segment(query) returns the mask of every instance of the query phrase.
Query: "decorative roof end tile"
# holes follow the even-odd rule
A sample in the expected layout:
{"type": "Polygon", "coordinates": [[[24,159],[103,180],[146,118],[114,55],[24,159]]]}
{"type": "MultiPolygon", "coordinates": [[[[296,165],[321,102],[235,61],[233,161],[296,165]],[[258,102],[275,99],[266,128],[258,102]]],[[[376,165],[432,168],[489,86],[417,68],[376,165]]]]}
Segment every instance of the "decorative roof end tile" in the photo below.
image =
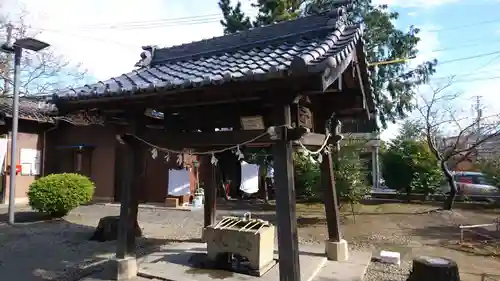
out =
{"type": "Polygon", "coordinates": [[[156,47],[154,46],[144,46],[142,47],[143,51],[140,56],[141,56],[141,60],[138,61],[135,65],[135,67],[144,68],[149,67],[152,61],[156,47]]]}

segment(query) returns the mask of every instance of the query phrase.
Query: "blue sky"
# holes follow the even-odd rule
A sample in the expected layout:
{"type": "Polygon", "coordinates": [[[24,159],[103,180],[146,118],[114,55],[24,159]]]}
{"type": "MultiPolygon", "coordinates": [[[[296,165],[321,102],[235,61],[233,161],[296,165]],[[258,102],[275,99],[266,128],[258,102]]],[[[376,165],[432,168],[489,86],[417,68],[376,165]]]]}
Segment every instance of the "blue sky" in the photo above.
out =
{"type": "MultiPolygon", "coordinates": [[[[404,28],[413,25],[421,29],[422,44],[419,49],[423,52],[417,61],[434,58],[443,64],[438,66],[437,71],[431,84],[438,85],[445,83],[450,76],[455,76],[453,85],[449,90],[461,93],[460,98],[454,103],[466,114],[472,115],[472,107],[475,101],[475,96],[480,96],[485,112],[492,114],[500,111],[500,107],[496,101],[496,92],[500,85],[500,53],[485,56],[486,53],[500,52],[500,1],[489,0],[477,1],[442,1],[417,1],[422,5],[411,5],[413,1],[405,1],[411,7],[391,6],[391,8],[400,13],[400,18],[397,23],[397,27],[404,28]],[[479,56],[468,60],[464,58],[479,56]]],[[[382,134],[385,139],[394,135],[397,131],[398,126],[392,126],[382,134]]]]}
{"type": "MultiPolygon", "coordinates": [[[[396,8],[395,10],[399,12],[401,16],[398,22],[398,26],[405,27],[412,24],[421,28],[425,32],[433,33],[438,41],[439,45],[436,49],[445,49],[440,52],[435,52],[436,57],[441,61],[448,61],[458,58],[472,56],[490,52],[499,51],[500,43],[500,1],[462,1],[429,8],[417,8],[413,7],[407,8],[396,8]],[[492,21],[487,24],[486,21],[492,21]]],[[[463,61],[464,62],[450,63],[439,67],[439,72],[437,76],[441,76],[456,73],[458,69],[479,67],[486,63],[494,57],[494,55],[481,58],[463,61]]]]}
{"type": "MultiPolygon", "coordinates": [[[[22,6],[29,14],[27,19],[37,37],[52,44],[53,49],[73,62],[82,64],[95,79],[105,79],[129,71],[138,59],[143,45],[154,44],[161,46],[169,46],[221,35],[223,30],[219,23],[220,13],[216,0],[153,0],[143,1],[121,0],[43,0],[3,0],[1,14],[8,10],[7,16],[14,19],[16,11],[22,6]],[[123,27],[132,22],[139,23],[148,23],[139,28],[123,27]],[[183,17],[188,17],[188,21],[179,20],[171,21],[183,17]],[[150,24],[153,20],[158,24],[150,24]]],[[[396,26],[403,28],[413,25],[422,29],[419,48],[423,53],[410,63],[410,68],[422,61],[435,58],[442,62],[493,52],[500,50],[500,0],[373,0],[379,3],[387,3],[394,10],[401,14],[396,26]]],[[[481,95],[487,111],[493,112],[500,111],[500,105],[496,106],[496,92],[500,87],[500,79],[478,80],[477,79],[500,77],[500,54],[440,65],[433,81],[437,84],[450,75],[458,75],[451,90],[463,92],[459,107],[471,113],[472,97],[481,95]],[[477,74],[469,73],[481,67],[477,74]]],[[[383,138],[389,138],[397,132],[398,126],[393,125],[383,133],[383,138]]],[[[250,6],[253,0],[242,0],[244,10],[251,15],[256,15],[250,6]]]]}

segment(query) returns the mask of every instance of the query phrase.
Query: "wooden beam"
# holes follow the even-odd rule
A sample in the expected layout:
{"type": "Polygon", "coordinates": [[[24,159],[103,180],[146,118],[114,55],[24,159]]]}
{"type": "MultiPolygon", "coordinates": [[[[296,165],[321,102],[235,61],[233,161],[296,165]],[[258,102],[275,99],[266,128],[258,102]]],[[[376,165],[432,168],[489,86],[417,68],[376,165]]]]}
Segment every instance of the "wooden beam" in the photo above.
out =
{"type": "MultiPolygon", "coordinates": [[[[151,142],[164,147],[173,149],[184,148],[194,148],[215,147],[227,147],[243,143],[255,138],[265,133],[265,130],[249,130],[229,131],[207,132],[194,132],[178,133],[172,132],[164,135],[160,135],[158,130],[149,130],[145,137],[147,142],[151,142]]],[[[304,146],[320,146],[324,143],[325,134],[309,133],[304,135],[300,141],[304,146]]],[[[271,145],[273,142],[267,134],[252,143],[253,144],[264,144],[271,145]]],[[[298,143],[294,141],[294,145],[298,145],[298,143]]]]}
{"type": "MultiPolygon", "coordinates": [[[[285,132],[280,140],[276,141],[273,146],[273,150],[275,177],[276,186],[275,190],[276,200],[276,208],[278,232],[279,274],[281,281],[300,281],[300,268],[297,229],[297,224],[294,180],[293,169],[292,142],[288,140],[285,132]]],[[[291,124],[291,114],[289,104],[282,106],[277,106],[276,112],[275,125],[291,124]]]]}
{"type": "Polygon", "coordinates": [[[364,84],[362,80],[361,72],[360,68],[359,63],[356,62],[355,69],[356,69],[357,79],[359,82],[360,90],[362,95],[363,105],[363,110],[364,108],[367,115],[366,117],[369,119],[370,119],[370,114],[369,109],[367,105],[367,96],[366,96],[364,84]]]}
{"type": "Polygon", "coordinates": [[[257,81],[236,81],[227,83],[220,85],[211,85],[195,88],[189,88],[170,90],[156,90],[153,92],[138,92],[131,95],[90,96],[86,99],[78,100],[57,100],[56,103],[60,111],[63,112],[85,108],[118,108],[139,106],[144,107],[163,105],[166,107],[177,106],[186,106],[211,104],[219,102],[234,103],[241,99],[243,101],[247,98],[268,96],[271,91],[275,97],[286,95],[294,89],[301,91],[305,91],[311,88],[317,81],[313,81],[312,77],[281,78],[269,80],[257,81]]]}
{"type": "MultiPolygon", "coordinates": [[[[363,43],[356,45],[356,63],[358,70],[356,70],[359,81],[369,82],[369,68],[366,62],[365,53],[363,50],[363,43]],[[362,68],[364,71],[360,72],[362,68]]],[[[370,118],[374,111],[376,107],[374,97],[371,93],[365,92],[365,99],[367,103],[367,110],[370,114],[370,118]]],[[[369,89],[365,83],[360,83],[361,88],[365,90],[369,89]]]]}
{"type": "MultiPolygon", "coordinates": [[[[294,79],[298,81],[260,81],[240,83],[230,83],[226,85],[211,86],[202,88],[192,89],[181,89],[169,92],[139,93],[133,95],[121,96],[121,95],[105,97],[105,96],[90,98],[83,100],[68,101],[62,100],[56,101],[61,114],[85,108],[97,108],[108,111],[117,112],[122,111],[127,112],[134,108],[139,107],[145,108],[150,107],[159,110],[167,109],[172,110],[180,110],[191,107],[202,109],[205,107],[211,109],[222,107],[229,109],[234,105],[239,103],[241,108],[245,108],[248,104],[255,103],[260,105],[286,98],[289,93],[299,91],[305,95],[316,94],[332,96],[333,91],[338,91],[339,82],[335,81],[331,87],[325,91],[314,90],[313,84],[318,83],[312,79],[294,79]]],[[[343,94],[351,91],[347,89],[343,89],[331,102],[328,106],[342,109],[347,96],[343,94]]]]}
{"type": "Polygon", "coordinates": [[[315,114],[317,110],[325,110],[331,112],[348,111],[354,109],[364,109],[364,103],[362,94],[359,89],[347,89],[341,92],[320,94],[311,95],[310,98],[313,104],[314,112],[315,114]]]}

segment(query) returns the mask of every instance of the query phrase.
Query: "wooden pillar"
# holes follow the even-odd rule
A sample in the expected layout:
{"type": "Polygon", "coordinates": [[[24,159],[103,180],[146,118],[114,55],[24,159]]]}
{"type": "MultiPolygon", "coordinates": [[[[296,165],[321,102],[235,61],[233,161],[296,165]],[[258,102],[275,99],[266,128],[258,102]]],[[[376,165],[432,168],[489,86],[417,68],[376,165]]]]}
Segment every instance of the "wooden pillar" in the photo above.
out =
{"type": "Polygon", "coordinates": [[[199,180],[203,182],[204,188],[205,199],[204,206],[204,228],[215,223],[216,207],[216,195],[217,191],[216,172],[216,167],[211,162],[211,156],[203,156],[201,163],[202,167],[201,180],[199,180]]]}
{"type": "MultiPolygon", "coordinates": [[[[296,205],[293,168],[292,142],[287,139],[286,129],[278,140],[274,143],[273,148],[275,179],[275,189],[278,236],[279,266],[280,281],[300,281],[300,271],[298,241],[297,230],[296,205]]],[[[277,126],[286,124],[291,125],[291,116],[290,105],[282,105],[276,108],[276,115],[274,124],[277,126]]]]}
{"type": "Polygon", "coordinates": [[[320,166],[321,172],[321,183],[324,191],[323,195],[327,222],[328,234],[328,239],[325,245],[325,251],[328,259],[338,261],[346,261],[348,258],[348,249],[347,242],[342,239],[340,229],[340,212],[337,199],[337,192],[335,186],[335,182],[334,171],[335,167],[334,162],[337,164],[340,150],[340,141],[341,137],[340,132],[340,122],[337,118],[333,118],[331,125],[327,127],[325,131],[328,135],[330,131],[332,135],[331,137],[334,149],[332,150],[332,144],[328,145],[329,150],[334,152],[334,156],[330,153],[327,154],[320,166]]]}
{"type": "Polygon", "coordinates": [[[117,280],[127,280],[137,275],[136,246],[136,230],[138,227],[138,212],[140,185],[142,184],[144,172],[144,160],[145,154],[142,145],[134,136],[141,133],[144,128],[144,115],[142,111],[134,115],[132,125],[129,129],[130,134],[124,134],[119,139],[119,151],[122,155],[123,159],[121,167],[123,179],[121,188],[120,209],[120,220],[117,240],[117,280]]]}
{"type": "Polygon", "coordinates": [[[137,217],[138,203],[136,194],[137,184],[134,175],[134,171],[136,167],[137,160],[137,148],[134,144],[130,136],[122,136],[122,141],[120,144],[120,151],[124,157],[122,165],[124,179],[122,180],[120,206],[120,218],[117,241],[117,253],[116,251],[117,263],[116,280],[128,280],[137,276],[137,263],[135,254],[135,231],[137,224],[137,217]]]}
{"type": "MultiPolygon", "coordinates": [[[[332,156],[330,153],[323,156],[323,160],[320,165],[321,173],[321,184],[323,188],[324,192],[323,196],[326,216],[327,221],[328,235],[328,240],[332,242],[340,242],[341,238],[340,227],[340,221],[339,212],[336,189],[335,186],[334,170],[334,166],[332,156]]],[[[331,146],[329,144],[330,151],[332,151],[331,146]]]]}
{"type": "Polygon", "coordinates": [[[144,182],[144,178],[145,170],[144,172],[145,155],[146,157],[144,145],[139,143],[137,140],[131,140],[131,146],[134,155],[132,184],[131,187],[130,205],[129,206],[130,214],[129,219],[127,225],[127,250],[130,255],[135,255],[136,249],[136,230],[138,222],[138,211],[140,195],[141,186],[144,182]]]}
{"type": "Polygon", "coordinates": [[[122,162],[120,166],[122,178],[121,180],[120,215],[120,220],[117,238],[117,250],[116,255],[118,259],[124,259],[129,254],[127,245],[128,237],[128,225],[132,216],[130,207],[131,203],[132,187],[133,181],[134,151],[129,143],[125,142],[125,139],[122,138],[123,142],[118,142],[119,152],[122,156],[122,162]]]}

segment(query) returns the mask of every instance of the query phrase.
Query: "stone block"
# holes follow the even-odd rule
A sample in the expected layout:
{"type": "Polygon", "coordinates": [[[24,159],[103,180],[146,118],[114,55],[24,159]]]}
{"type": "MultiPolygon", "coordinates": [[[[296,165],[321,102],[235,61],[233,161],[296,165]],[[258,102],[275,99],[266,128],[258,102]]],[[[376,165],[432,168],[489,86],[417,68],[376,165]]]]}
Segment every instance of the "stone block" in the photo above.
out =
{"type": "Polygon", "coordinates": [[[208,227],[204,230],[203,237],[207,244],[207,253],[210,260],[216,261],[221,254],[229,253],[238,254],[247,258],[249,262],[249,267],[253,270],[260,270],[267,267],[270,264],[274,262],[274,249],[275,227],[270,224],[261,228],[257,231],[251,228],[247,229],[240,229],[237,227],[220,228],[208,227]]]}
{"type": "Polygon", "coordinates": [[[327,240],[325,242],[325,249],[326,255],[329,260],[336,261],[347,261],[348,259],[348,245],[346,240],[341,239],[339,242],[334,242],[327,240]]]}
{"type": "MultiPolygon", "coordinates": [[[[90,240],[102,242],[108,241],[112,241],[117,240],[119,228],[120,218],[119,216],[107,216],[100,219],[97,227],[92,236],[90,240]]],[[[135,235],[137,237],[142,237],[142,231],[138,224],[137,220],[134,227],[135,235]]]]}
{"type": "Polygon", "coordinates": [[[123,259],[117,259],[115,260],[116,266],[116,280],[118,281],[122,281],[129,280],[137,276],[138,270],[137,261],[135,257],[126,257],[123,259]]]}
{"type": "Polygon", "coordinates": [[[401,256],[399,252],[386,251],[382,250],[380,253],[380,258],[379,256],[380,262],[398,265],[398,267],[401,263],[401,256]]]}

